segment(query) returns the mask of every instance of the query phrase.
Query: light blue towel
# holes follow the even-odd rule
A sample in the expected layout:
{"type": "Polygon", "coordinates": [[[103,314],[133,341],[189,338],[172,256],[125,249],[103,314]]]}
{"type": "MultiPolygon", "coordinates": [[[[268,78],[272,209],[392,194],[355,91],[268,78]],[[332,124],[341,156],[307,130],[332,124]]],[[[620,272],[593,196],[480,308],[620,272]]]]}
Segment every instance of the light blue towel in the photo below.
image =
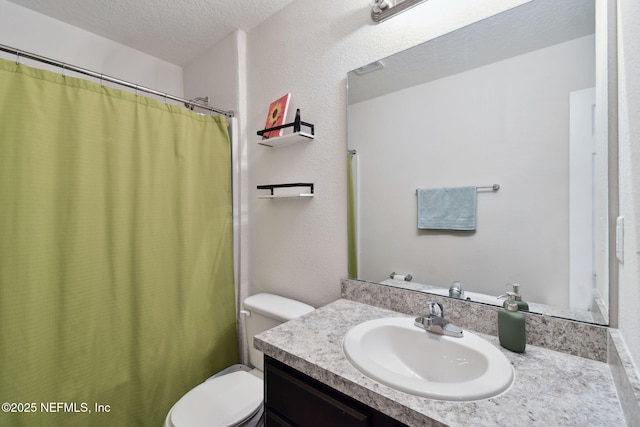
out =
{"type": "Polygon", "coordinates": [[[467,231],[476,229],[477,188],[474,186],[468,186],[464,187],[422,188],[417,189],[418,207],[418,229],[424,229],[455,230],[462,230],[467,231]]]}

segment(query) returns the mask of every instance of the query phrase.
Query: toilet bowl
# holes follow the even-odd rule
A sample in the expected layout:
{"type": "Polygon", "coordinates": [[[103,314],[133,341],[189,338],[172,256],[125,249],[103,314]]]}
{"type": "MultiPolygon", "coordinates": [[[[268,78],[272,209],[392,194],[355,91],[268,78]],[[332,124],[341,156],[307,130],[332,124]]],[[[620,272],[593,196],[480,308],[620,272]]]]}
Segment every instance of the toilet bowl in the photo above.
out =
{"type": "Polygon", "coordinates": [[[253,368],[239,364],[227,368],[190,390],[177,401],[166,416],[164,427],[259,427],[263,425],[263,402],[264,396],[262,371],[263,367],[263,354],[253,347],[253,336],[277,325],[301,316],[315,310],[312,306],[293,300],[275,295],[262,293],[245,298],[243,312],[245,319],[250,362],[253,368]]]}
{"type": "Polygon", "coordinates": [[[261,421],[263,397],[263,384],[261,372],[243,365],[233,365],[210,378],[189,391],[171,408],[165,420],[164,427],[177,427],[188,426],[192,427],[209,426],[230,426],[257,427],[262,425],[261,421]]]}

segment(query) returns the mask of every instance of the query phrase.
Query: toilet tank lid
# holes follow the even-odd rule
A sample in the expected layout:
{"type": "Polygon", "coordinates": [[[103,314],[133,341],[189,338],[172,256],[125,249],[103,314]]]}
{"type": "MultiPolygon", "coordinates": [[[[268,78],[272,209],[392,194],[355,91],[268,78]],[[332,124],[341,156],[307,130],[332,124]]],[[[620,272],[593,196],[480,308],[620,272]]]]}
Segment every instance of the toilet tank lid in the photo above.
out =
{"type": "Polygon", "coordinates": [[[276,295],[265,293],[261,293],[247,297],[244,301],[244,308],[250,311],[254,311],[268,317],[282,321],[288,321],[313,311],[314,307],[296,300],[291,299],[276,295]]]}

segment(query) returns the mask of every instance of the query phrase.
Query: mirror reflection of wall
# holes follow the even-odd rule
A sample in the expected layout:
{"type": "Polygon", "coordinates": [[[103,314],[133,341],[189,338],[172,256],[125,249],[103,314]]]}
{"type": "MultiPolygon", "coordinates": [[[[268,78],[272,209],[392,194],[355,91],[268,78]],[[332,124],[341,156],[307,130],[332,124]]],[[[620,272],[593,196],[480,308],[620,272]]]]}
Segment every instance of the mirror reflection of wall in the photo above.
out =
{"type": "Polygon", "coordinates": [[[495,296],[506,291],[505,283],[520,283],[524,300],[582,311],[592,310],[597,278],[607,280],[596,259],[606,252],[606,204],[606,180],[598,179],[606,165],[606,144],[595,140],[596,35],[593,0],[576,0],[557,10],[553,2],[538,0],[419,46],[426,63],[414,65],[411,49],[381,61],[383,68],[365,75],[349,72],[348,145],[358,151],[353,161],[356,212],[358,279],[382,282],[392,271],[411,273],[415,282],[446,288],[457,279],[466,289],[495,296]],[[489,186],[499,183],[500,191],[478,190],[476,232],[454,232],[417,229],[417,187],[489,186]],[[412,68],[422,71],[423,82],[395,89],[389,80],[412,68]],[[521,50],[509,51],[494,40],[508,40],[511,46],[524,39],[521,50]],[[374,91],[365,90],[373,83],[374,91]],[[398,64],[403,71],[393,71],[398,64]],[[550,15],[556,22],[547,22],[550,15]]]}

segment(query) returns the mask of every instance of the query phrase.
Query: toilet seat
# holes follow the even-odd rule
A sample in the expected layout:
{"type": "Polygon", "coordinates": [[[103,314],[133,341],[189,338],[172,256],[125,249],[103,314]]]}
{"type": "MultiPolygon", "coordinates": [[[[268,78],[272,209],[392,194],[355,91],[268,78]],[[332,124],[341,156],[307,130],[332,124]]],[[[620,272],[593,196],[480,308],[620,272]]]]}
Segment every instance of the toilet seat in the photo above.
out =
{"type": "Polygon", "coordinates": [[[245,371],[238,371],[213,378],[197,386],[184,395],[173,407],[170,414],[171,421],[175,427],[225,427],[238,425],[251,417],[261,406],[264,398],[263,383],[259,378],[245,371]]]}

